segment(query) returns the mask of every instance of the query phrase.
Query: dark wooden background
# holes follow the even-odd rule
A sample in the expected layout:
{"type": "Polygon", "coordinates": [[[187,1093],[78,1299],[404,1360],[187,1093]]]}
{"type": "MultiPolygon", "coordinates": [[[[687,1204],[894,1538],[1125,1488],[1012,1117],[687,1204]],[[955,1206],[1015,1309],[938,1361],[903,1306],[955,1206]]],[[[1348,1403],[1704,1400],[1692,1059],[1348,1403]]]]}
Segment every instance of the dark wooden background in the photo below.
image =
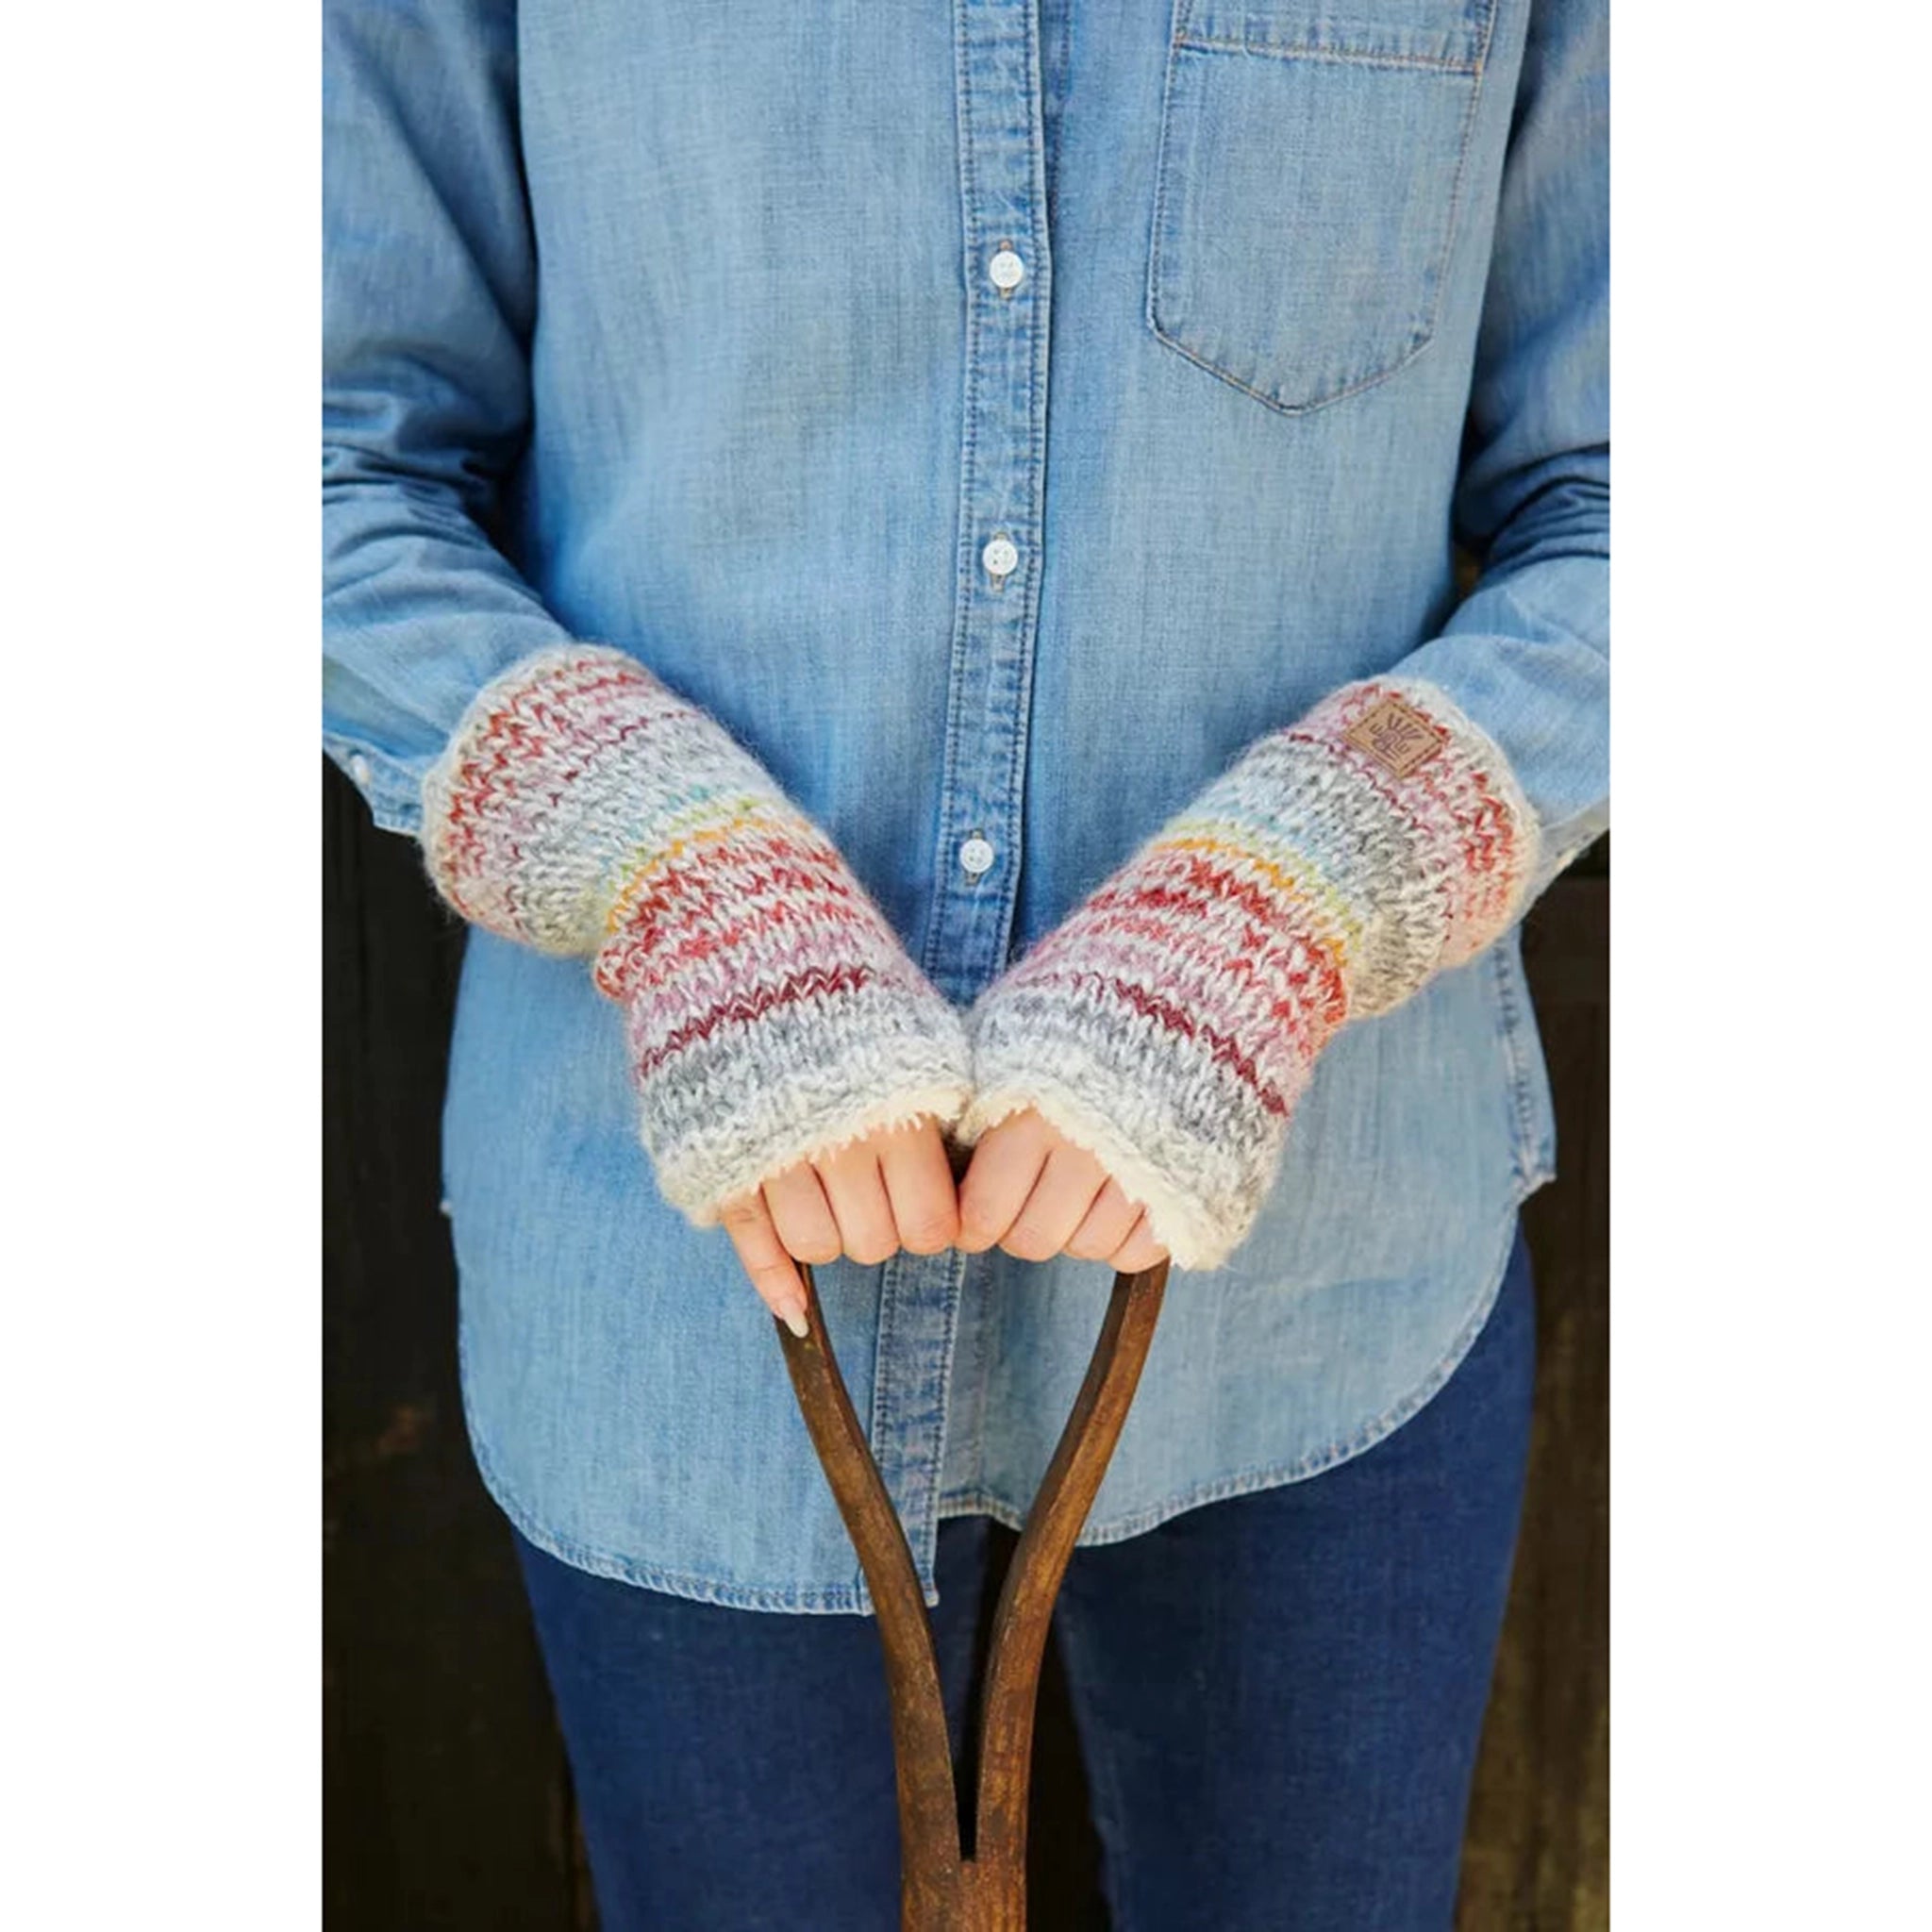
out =
{"type": "MultiPolygon", "coordinates": [[[[334,1932],[566,1932],[596,1924],[576,1835],[567,1770],[504,1524],[477,1479],[462,1425],[455,1357],[456,1279],[439,1197],[438,1121],[461,933],[433,904],[410,843],[375,830],[348,783],[325,764],[325,1873],[326,1922],[334,1932]]],[[[1527,1210],[1542,1324],[1537,1433],[1524,1531],[1467,1840],[1460,1932],[1596,1932],[1607,1920],[1607,854],[1602,846],[1555,886],[1530,918],[1525,953],[1557,1092],[1561,1175],[1527,1210]]],[[[1064,1697],[1049,1674],[1041,1724],[1034,1921],[1048,1932],[1087,1932],[1107,1923],[1091,1890],[1092,1847],[1064,1697]]]]}

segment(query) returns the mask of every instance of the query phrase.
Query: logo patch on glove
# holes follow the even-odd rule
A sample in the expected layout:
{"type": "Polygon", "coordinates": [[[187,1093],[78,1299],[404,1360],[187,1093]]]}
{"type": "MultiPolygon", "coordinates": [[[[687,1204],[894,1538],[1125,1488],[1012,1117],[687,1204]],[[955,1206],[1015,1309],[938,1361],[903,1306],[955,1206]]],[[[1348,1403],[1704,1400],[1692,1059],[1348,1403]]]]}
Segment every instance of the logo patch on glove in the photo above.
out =
{"type": "Polygon", "coordinates": [[[1347,742],[1368,755],[1395,777],[1406,777],[1441,750],[1446,737],[1425,716],[1391,694],[1372,707],[1344,734],[1347,742]]]}

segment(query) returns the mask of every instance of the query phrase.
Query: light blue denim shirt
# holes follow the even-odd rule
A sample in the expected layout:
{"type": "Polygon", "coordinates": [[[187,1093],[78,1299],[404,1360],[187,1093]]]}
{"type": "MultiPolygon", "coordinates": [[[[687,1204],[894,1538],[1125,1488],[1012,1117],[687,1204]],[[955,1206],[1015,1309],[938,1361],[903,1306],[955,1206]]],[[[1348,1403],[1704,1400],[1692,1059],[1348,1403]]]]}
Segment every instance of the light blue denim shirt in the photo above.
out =
{"type": "MultiPolygon", "coordinates": [[[[418,783],[475,690],[519,657],[571,637],[621,645],[723,722],[828,831],[941,991],[965,1003],[1249,742],[1351,679],[1391,671],[1434,681],[1504,748],[1542,824],[1545,880],[1604,824],[1607,758],[1607,28],[1603,0],[331,0],[326,10],[325,743],[388,828],[419,827],[418,783]],[[1455,544],[1483,568],[1458,603],[1455,544]]],[[[535,1542],[582,1568],[714,1602],[795,1611],[865,1607],[855,1557],[795,1411],[772,1326],[720,1233],[695,1231],[660,1199],[638,1140],[620,1018],[586,971],[479,932],[468,941],[444,1124],[469,1426],[486,1481],[535,1542]]],[[[1192,1506],[1309,1475],[1370,1446],[1429,1399],[1474,1339],[1496,1289],[1521,1199],[1551,1173],[1552,1117],[1514,935],[1392,1014],[1347,1029],[1321,1060],[1260,1223],[1224,1271],[1174,1276],[1143,1384],[1085,1540],[1123,1539],[1192,1506]]],[[[1079,1380],[1111,1281],[1101,1265],[947,1255],[820,1271],[829,1328],[926,1578],[939,1518],[1023,1515],[1079,1380]]]]}

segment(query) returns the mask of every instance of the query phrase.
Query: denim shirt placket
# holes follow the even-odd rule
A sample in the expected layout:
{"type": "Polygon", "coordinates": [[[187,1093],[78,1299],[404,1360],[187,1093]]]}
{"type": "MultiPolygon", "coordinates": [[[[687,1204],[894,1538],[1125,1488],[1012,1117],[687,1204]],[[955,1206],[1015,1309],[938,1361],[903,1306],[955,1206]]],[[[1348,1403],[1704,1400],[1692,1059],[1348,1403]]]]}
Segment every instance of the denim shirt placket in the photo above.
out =
{"type": "MultiPolygon", "coordinates": [[[[922,960],[938,988],[954,1001],[969,1002],[1004,965],[1015,914],[1020,868],[1025,754],[1040,590],[1045,455],[1050,271],[1038,22],[1033,0],[955,0],[955,41],[964,300],[964,365],[955,617],[946,703],[944,765],[936,827],[935,887],[922,960]]],[[[898,1253],[882,1272],[871,1442],[930,1592],[946,1424],[946,1395],[966,1267],[965,1257],[951,1251],[928,1257],[898,1253]]]]}

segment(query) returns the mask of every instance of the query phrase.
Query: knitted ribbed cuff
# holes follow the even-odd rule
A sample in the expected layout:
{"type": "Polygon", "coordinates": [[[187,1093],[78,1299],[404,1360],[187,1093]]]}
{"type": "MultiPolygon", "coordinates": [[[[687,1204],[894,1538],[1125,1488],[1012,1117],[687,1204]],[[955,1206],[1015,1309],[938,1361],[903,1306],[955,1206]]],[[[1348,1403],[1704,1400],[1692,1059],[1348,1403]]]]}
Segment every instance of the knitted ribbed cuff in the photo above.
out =
{"type": "Polygon", "coordinates": [[[1507,928],[1519,910],[1536,856],[1537,824],[1499,749],[1431,685],[1382,679],[1344,687],[1295,725],[1260,741],[981,997],[971,1017],[976,1091],[959,1128],[963,1141],[1028,1106],[1092,1154],[1147,1212],[1151,1229],[1182,1268],[1215,1267],[1244,1239],[1274,1177],[1291,1112],[1324,1044],[1349,1019],[1386,1011],[1415,992],[1437,970],[1465,961],[1507,928]]]}
{"type": "Polygon", "coordinates": [[[593,957],[595,984],[624,1008],[644,1142],[666,1197],[702,1225],[722,1205],[799,1160],[823,1155],[870,1131],[931,1115],[951,1125],[967,1098],[970,1060],[961,1019],[923,975],[829,841],[712,719],[665,689],[625,653],[587,645],[542,652],[512,667],[477,695],[424,785],[425,855],[437,889],[468,920],[551,953],[593,957]]]}

